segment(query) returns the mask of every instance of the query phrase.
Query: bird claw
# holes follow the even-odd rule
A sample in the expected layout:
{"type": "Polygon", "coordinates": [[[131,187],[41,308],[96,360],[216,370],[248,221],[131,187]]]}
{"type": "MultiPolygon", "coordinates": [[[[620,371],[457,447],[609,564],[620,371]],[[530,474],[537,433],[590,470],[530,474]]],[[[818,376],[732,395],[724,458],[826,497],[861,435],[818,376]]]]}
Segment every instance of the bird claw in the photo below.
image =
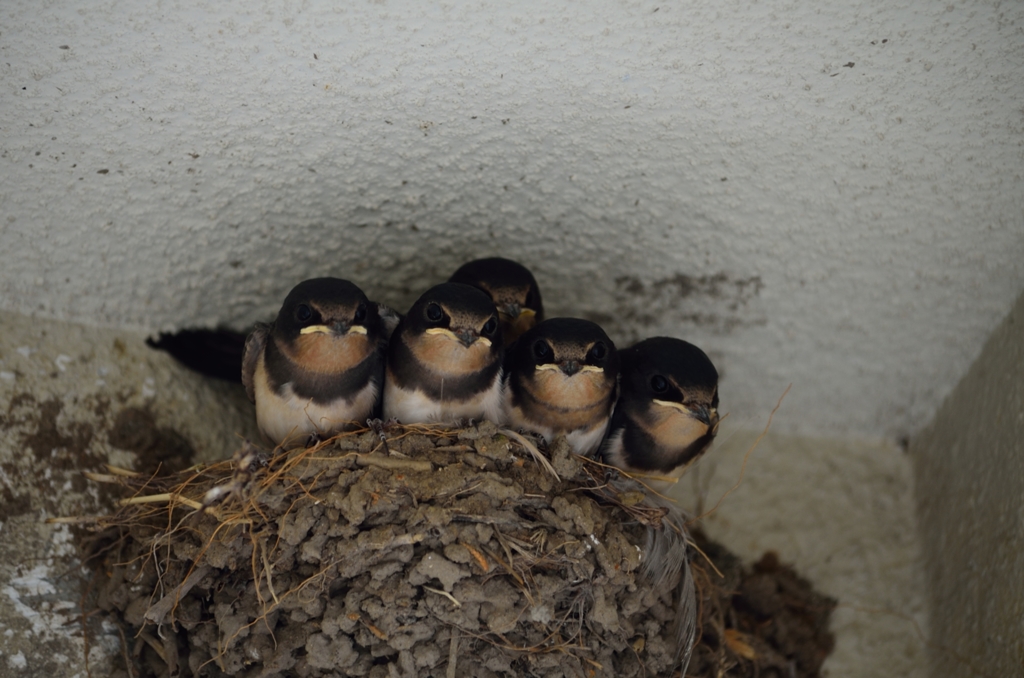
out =
{"type": "Polygon", "coordinates": [[[544,436],[532,430],[520,428],[516,431],[521,435],[530,439],[539,449],[548,450],[549,446],[544,436]]]}
{"type": "Polygon", "coordinates": [[[393,418],[386,422],[385,422],[378,418],[371,418],[366,421],[367,425],[379,438],[383,446],[386,455],[390,455],[390,450],[387,443],[385,431],[385,428],[398,422],[393,418]]]}

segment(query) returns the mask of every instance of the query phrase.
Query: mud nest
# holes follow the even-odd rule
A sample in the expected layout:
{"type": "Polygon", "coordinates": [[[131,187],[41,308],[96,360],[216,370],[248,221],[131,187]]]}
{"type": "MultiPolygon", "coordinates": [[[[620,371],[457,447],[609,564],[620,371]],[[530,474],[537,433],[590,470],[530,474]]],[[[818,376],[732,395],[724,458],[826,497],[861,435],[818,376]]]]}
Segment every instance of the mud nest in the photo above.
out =
{"type": "MultiPolygon", "coordinates": [[[[310,448],[274,454],[246,444],[229,461],[167,475],[146,475],[115,469],[91,479],[123,486],[126,495],[115,514],[95,519],[84,557],[96,566],[97,605],[125,626],[127,676],[474,676],[671,676],[680,673],[674,644],[678,581],[656,586],[640,573],[647,527],[658,526],[666,510],[645,506],[642,493],[612,489],[604,480],[609,470],[572,454],[563,440],[550,446],[550,463],[532,458],[519,435],[485,424],[456,430],[417,426],[388,428],[386,441],[369,429],[343,434],[310,448]]],[[[814,676],[832,646],[826,623],[835,602],[813,592],[808,584],[767,555],[751,572],[720,546],[702,540],[707,557],[695,556],[693,566],[700,610],[700,638],[687,676],[814,676]]]]}

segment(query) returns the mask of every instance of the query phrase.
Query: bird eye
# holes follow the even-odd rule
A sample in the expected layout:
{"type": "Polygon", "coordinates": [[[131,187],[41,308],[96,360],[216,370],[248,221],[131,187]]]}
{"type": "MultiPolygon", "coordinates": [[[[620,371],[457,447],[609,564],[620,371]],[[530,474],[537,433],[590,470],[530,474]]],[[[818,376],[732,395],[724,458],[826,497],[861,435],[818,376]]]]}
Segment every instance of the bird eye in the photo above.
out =
{"type": "Polygon", "coordinates": [[[432,322],[439,322],[444,317],[444,313],[439,305],[435,303],[432,303],[427,306],[426,313],[427,319],[432,322]]]}
{"type": "Polygon", "coordinates": [[[660,394],[667,391],[669,385],[667,380],[662,375],[656,375],[651,378],[650,383],[651,389],[656,393],[660,394]]]}
{"type": "Polygon", "coordinates": [[[717,390],[716,390],[713,397],[712,402],[712,408],[717,409],[719,404],[719,396],[717,390]]]}
{"type": "Polygon", "coordinates": [[[550,360],[553,356],[552,348],[543,340],[537,340],[532,347],[533,354],[536,360],[539,362],[550,360]]]}
{"type": "Polygon", "coordinates": [[[363,322],[366,318],[367,314],[367,310],[365,302],[361,302],[358,306],[353,317],[353,322],[358,323],[363,322]]]}
{"type": "Polygon", "coordinates": [[[603,342],[596,342],[587,355],[587,362],[598,362],[602,360],[606,357],[608,352],[607,348],[603,342]]]}
{"type": "Polygon", "coordinates": [[[305,304],[301,304],[296,307],[295,314],[296,319],[301,323],[306,323],[310,321],[313,315],[312,310],[305,304]]]}
{"type": "Polygon", "coordinates": [[[496,318],[492,316],[485,324],[482,329],[482,333],[485,335],[491,335],[496,331],[498,326],[498,322],[496,318]]]}

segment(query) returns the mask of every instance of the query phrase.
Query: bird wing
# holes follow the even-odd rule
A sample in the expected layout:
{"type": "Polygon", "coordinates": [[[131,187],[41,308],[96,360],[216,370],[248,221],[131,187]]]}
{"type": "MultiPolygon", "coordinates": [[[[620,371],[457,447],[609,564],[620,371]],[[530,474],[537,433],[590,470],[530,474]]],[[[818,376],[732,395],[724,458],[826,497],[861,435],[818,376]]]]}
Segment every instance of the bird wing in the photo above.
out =
{"type": "Polygon", "coordinates": [[[272,326],[266,323],[256,322],[253,330],[246,339],[243,352],[241,376],[244,387],[251,402],[255,402],[255,395],[254,376],[259,357],[262,353],[272,326]]]}

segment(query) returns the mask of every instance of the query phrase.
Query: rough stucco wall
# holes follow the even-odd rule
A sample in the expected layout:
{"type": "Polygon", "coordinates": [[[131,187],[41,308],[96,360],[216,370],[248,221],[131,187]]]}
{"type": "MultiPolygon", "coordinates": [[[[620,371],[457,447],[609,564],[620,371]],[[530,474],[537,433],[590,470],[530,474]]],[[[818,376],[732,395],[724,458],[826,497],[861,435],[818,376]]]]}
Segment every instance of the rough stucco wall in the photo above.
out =
{"type": "Polygon", "coordinates": [[[1024,4],[971,1],[894,7],[884,0],[831,3],[592,3],[585,6],[538,2],[427,6],[417,3],[249,2],[70,3],[5,0],[0,9],[0,307],[70,320],[149,330],[226,323],[239,329],[273,313],[286,291],[301,278],[328,273],[348,277],[400,308],[469,257],[499,253],[523,259],[536,270],[552,312],[598,318],[620,342],[659,332],[682,335],[706,347],[724,371],[723,401],[736,418],[763,416],[789,381],[794,388],[776,422],[779,429],[900,436],[927,420],[1024,284],[1024,35],[1024,4]]]}
{"type": "Polygon", "coordinates": [[[1024,668],[1024,492],[1024,294],[989,339],[980,356],[940,408],[934,421],[912,441],[918,488],[918,512],[924,541],[930,598],[933,648],[929,658],[935,676],[1020,675],[1024,668]]]}

